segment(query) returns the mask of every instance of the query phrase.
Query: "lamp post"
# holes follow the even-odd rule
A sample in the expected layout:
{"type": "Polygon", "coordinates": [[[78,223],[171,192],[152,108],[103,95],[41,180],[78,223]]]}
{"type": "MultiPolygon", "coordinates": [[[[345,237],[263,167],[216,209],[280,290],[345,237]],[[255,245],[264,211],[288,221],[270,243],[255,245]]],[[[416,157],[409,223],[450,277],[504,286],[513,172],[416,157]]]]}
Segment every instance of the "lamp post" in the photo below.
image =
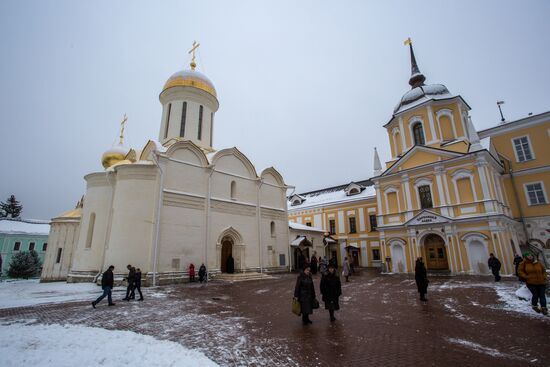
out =
{"type": "Polygon", "coordinates": [[[498,101],[496,102],[500,112],[501,118],[501,122],[504,122],[505,120],[504,116],[503,118],[502,108],[501,110],[501,105],[505,103],[504,101],[498,101]]]}

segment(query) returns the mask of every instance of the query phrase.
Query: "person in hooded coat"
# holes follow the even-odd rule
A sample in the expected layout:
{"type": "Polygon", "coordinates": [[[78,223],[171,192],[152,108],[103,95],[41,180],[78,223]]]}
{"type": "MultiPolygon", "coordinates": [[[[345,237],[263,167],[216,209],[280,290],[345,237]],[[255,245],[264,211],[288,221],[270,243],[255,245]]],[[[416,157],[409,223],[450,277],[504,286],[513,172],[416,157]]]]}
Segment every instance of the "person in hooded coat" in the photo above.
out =
{"type": "Polygon", "coordinates": [[[547,274],[544,265],[540,262],[537,259],[531,252],[524,252],[524,259],[518,268],[519,279],[525,282],[532,295],[531,301],[533,310],[538,313],[542,313],[547,316],[548,314],[546,295],[547,274]],[[539,301],[541,308],[538,307],[539,301]]]}
{"type": "Polygon", "coordinates": [[[207,274],[205,264],[204,266],[204,263],[200,266],[198,274],[199,276],[199,282],[201,283],[206,280],[205,278],[207,274]]]}
{"type": "Polygon", "coordinates": [[[311,258],[310,264],[311,266],[311,272],[314,276],[317,272],[318,266],[317,259],[317,258],[314,254],[311,258]]]}
{"type": "Polygon", "coordinates": [[[341,282],[339,277],[336,272],[336,269],[332,265],[328,265],[328,272],[322,276],[320,284],[320,290],[322,295],[322,299],[325,304],[325,309],[329,310],[330,320],[332,323],[336,320],[334,316],[334,311],[339,310],[339,298],[342,294],[341,287],[341,282]]]}
{"type": "Polygon", "coordinates": [[[304,325],[310,324],[313,322],[309,319],[309,315],[313,313],[313,309],[315,300],[315,290],[313,281],[311,275],[311,270],[309,266],[306,266],[302,272],[298,275],[295,287],[294,296],[300,303],[301,309],[302,321],[304,325]]]}
{"type": "Polygon", "coordinates": [[[429,282],[427,276],[427,271],[423,261],[422,257],[417,257],[415,265],[415,279],[418,290],[420,294],[420,301],[427,301],[426,295],[429,282]]]}
{"type": "Polygon", "coordinates": [[[234,258],[230,255],[229,255],[226,262],[226,269],[227,273],[232,274],[234,273],[234,258]]]}
{"type": "Polygon", "coordinates": [[[344,258],[343,266],[342,264],[343,272],[342,274],[345,278],[347,283],[348,281],[349,283],[349,277],[351,274],[351,270],[349,262],[347,257],[344,258]]]}

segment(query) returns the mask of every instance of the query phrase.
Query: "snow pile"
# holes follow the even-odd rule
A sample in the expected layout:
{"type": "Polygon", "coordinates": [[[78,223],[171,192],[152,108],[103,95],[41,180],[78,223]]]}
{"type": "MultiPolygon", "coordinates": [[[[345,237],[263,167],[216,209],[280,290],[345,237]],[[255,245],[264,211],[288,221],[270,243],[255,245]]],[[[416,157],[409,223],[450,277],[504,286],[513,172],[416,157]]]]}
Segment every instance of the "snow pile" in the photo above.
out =
{"type": "Polygon", "coordinates": [[[495,357],[506,358],[518,359],[518,357],[516,356],[505,354],[501,352],[496,349],[484,346],[480,344],[470,341],[462,339],[452,338],[446,338],[449,343],[461,345],[469,349],[485,354],[495,357]]]}
{"type": "Polygon", "coordinates": [[[57,325],[32,325],[12,324],[2,326],[0,330],[0,365],[7,367],[17,367],[29,365],[35,366],[70,367],[77,365],[81,367],[94,366],[116,367],[121,366],[139,365],[151,367],[160,366],[218,366],[200,352],[187,349],[175,342],[158,340],[150,336],[143,335],[128,331],[112,331],[98,328],[72,325],[65,326],[57,325]]]}
{"type": "Polygon", "coordinates": [[[507,310],[521,313],[533,317],[547,318],[547,316],[534,312],[531,306],[531,293],[524,284],[519,289],[515,290],[509,287],[501,286],[497,286],[495,290],[500,300],[500,301],[504,302],[504,309],[507,310]]]}
{"type": "MultiPolygon", "coordinates": [[[[30,280],[10,280],[0,282],[0,309],[7,308],[31,306],[42,304],[89,300],[90,302],[99,296],[102,292],[100,287],[93,283],[67,283],[63,282],[39,283],[38,279],[30,280]]],[[[115,287],[114,292],[121,291],[125,291],[124,287],[115,287]]]]}
{"type": "Polygon", "coordinates": [[[40,235],[49,235],[50,230],[50,226],[47,221],[35,220],[23,220],[1,219],[0,222],[0,233],[11,234],[17,234],[40,235]]]}

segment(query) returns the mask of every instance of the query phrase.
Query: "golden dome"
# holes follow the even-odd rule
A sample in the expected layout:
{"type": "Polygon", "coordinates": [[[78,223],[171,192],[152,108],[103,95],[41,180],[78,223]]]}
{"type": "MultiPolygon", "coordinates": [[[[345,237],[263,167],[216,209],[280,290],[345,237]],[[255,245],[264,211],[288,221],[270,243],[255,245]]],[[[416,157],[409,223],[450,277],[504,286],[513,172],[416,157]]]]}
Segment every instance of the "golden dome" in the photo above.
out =
{"type": "Polygon", "coordinates": [[[119,143],[114,145],[102,155],[102,166],[106,169],[124,160],[129,151],[130,150],[119,143]]]}
{"type": "Polygon", "coordinates": [[[169,88],[179,86],[187,86],[196,88],[204,91],[208,93],[217,98],[217,94],[214,86],[212,82],[203,74],[195,70],[183,70],[175,73],[168,79],[163,88],[163,92],[169,88]]]}

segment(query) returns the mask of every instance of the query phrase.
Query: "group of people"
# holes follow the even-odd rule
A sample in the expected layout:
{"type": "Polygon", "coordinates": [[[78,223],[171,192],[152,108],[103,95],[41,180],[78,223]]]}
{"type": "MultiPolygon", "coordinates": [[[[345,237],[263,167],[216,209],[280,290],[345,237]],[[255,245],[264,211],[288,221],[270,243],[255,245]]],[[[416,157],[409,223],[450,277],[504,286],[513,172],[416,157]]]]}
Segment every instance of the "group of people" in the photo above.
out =
{"type": "MultiPolygon", "coordinates": [[[[313,312],[313,310],[319,308],[319,303],[316,297],[315,288],[312,276],[312,270],[311,265],[305,265],[303,270],[299,275],[296,282],[294,293],[294,297],[300,304],[300,311],[302,318],[302,322],[305,326],[313,322],[308,318],[313,312]]],[[[340,278],[336,272],[336,267],[332,262],[328,262],[326,273],[322,273],[320,284],[320,290],[325,307],[329,312],[331,322],[335,322],[334,312],[339,309],[339,297],[342,295],[340,278]]]]}
{"type": "MultiPolygon", "coordinates": [[[[206,270],[206,266],[202,263],[199,269],[198,275],[199,277],[199,282],[202,283],[206,280],[207,274],[206,270]]],[[[188,270],[189,278],[189,282],[195,282],[195,267],[193,263],[192,262],[189,266],[188,270]]]]}
{"type": "MultiPolygon", "coordinates": [[[[526,251],[521,257],[517,253],[514,258],[515,273],[521,282],[525,283],[532,295],[531,302],[533,310],[548,316],[547,302],[546,297],[547,273],[544,266],[531,251],[526,251]]],[[[427,301],[426,295],[429,282],[426,268],[421,257],[416,259],[415,272],[415,279],[421,301],[427,301]]],[[[501,280],[500,272],[501,264],[499,260],[491,252],[488,261],[488,265],[494,276],[496,282],[501,280]]]]}
{"type": "MultiPolygon", "coordinates": [[[[128,275],[122,280],[126,280],[128,284],[125,298],[122,300],[129,301],[135,298],[135,291],[137,290],[140,296],[139,301],[143,301],[144,299],[141,290],[141,284],[142,274],[140,268],[136,268],[129,264],[127,265],[128,275]]],[[[103,273],[101,283],[103,294],[94,301],[92,303],[92,307],[96,309],[96,305],[104,298],[107,297],[108,301],[108,306],[114,306],[115,304],[112,300],[112,290],[114,286],[114,275],[113,271],[115,267],[111,264],[107,270],[103,273]]]]}

